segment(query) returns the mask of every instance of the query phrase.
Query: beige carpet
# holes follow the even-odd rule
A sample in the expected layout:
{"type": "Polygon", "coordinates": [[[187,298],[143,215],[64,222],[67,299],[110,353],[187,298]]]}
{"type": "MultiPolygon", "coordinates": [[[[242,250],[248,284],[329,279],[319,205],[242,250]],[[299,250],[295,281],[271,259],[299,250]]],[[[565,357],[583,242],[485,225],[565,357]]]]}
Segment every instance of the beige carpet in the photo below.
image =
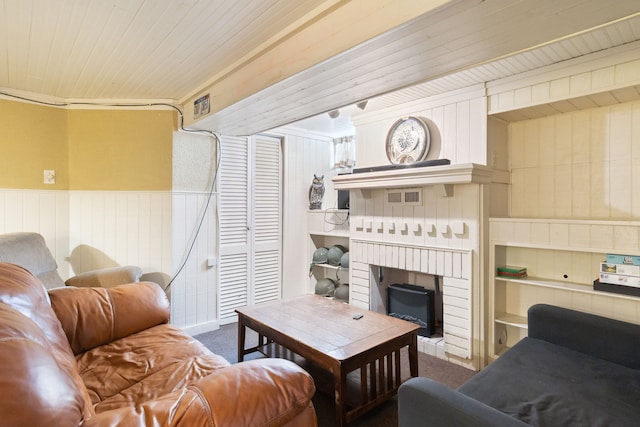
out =
{"type": "MultiPolygon", "coordinates": [[[[427,377],[453,388],[457,388],[475,374],[475,372],[459,366],[419,352],[419,376],[427,377]]],[[[232,363],[237,363],[237,323],[222,326],[219,330],[199,335],[195,337],[212,351],[224,357],[232,363]]],[[[393,398],[351,423],[349,427],[392,427],[397,426],[397,399],[393,398]]],[[[319,427],[332,427],[336,426],[334,405],[332,396],[318,392],[313,400],[318,417],[319,427]]],[[[408,367],[408,355],[402,354],[402,378],[409,378],[408,367]]],[[[248,344],[254,339],[257,344],[257,336],[247,334],[248,344]]],[[[259,358],[260,354],[256,353],[246,357],[246,359],[259,358]]]]}

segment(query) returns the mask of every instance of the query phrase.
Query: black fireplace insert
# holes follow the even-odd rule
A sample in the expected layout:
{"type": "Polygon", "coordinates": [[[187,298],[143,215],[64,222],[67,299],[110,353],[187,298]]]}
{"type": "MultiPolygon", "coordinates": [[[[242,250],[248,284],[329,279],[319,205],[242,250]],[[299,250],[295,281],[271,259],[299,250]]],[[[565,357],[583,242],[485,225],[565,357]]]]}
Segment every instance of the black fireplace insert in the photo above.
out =
{"type": "Polygon", "coordinates": [[[435,291],[420,286],[409,284],[393,284],[388,287],[387,300],[387,307],[388,315],[410,321],[419,325],[418,335],[430,337],[436,333],[435,310],[435,291]]]}

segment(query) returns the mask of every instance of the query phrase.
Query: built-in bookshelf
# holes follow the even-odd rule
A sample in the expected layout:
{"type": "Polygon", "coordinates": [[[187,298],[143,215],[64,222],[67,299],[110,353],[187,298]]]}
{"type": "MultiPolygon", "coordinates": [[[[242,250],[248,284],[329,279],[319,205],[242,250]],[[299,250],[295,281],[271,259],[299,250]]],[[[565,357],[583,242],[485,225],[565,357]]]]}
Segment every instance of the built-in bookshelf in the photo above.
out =
{"type": "Polygon", "coordinates": [[[594,290],[593,282],[598,276],[600,264],[609,253],[640,255],[640,222],[511,218],[491,218],[490,223],[490,265],[491,277],[489,289],[490,299],[489,313],[491,326],[489,330],[490,358],[495,358],[527,335],[527,309],[535,303],[547,303],[640,324],[640,297],[594,290]],[[527,278],[512,278],[495,275],[497,266],[509,265],[527,267],[527,278]]]}

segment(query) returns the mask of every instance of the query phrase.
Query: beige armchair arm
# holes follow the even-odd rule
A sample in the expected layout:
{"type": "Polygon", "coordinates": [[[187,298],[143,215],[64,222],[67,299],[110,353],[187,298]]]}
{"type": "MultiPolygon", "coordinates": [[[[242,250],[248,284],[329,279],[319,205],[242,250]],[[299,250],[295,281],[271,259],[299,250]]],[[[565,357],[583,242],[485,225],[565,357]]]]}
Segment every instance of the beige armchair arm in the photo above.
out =
{"type": "Polygon", "coordinates": [[[82,273],[68,279],[64,282],[67,286],[84,287],[99,287],[110,288],[122,284],[139,282],[143,271],[138,266],[122,266],[118,267],[108,268],[82,273]]]}

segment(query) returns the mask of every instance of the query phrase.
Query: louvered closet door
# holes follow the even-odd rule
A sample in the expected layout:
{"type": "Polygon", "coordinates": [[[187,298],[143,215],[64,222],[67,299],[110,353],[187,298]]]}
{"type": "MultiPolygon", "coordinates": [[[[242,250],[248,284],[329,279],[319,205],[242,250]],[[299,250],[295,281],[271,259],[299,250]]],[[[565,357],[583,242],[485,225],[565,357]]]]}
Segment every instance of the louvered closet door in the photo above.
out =
{"type": "Polygon", "coordinates": [[[250,208],[249,189],[250,177],[248,165],[249,161],[249,144],[247,138],[222,137],[219,178],[220,206],[219,217],[220,227],[219,288],[219,320],[235,318],[235,308],[248,305],[248,286],[250,274],[249,267],[250,239],[249,220],[250,208]]]}
{"type": "Polygon", "coordinates": [[[281,247],[282,225],[281,217],[282,195],[282,186],[281,141],[277,138],[262,136],[255,136],[255,173],[253,177],[254,203],[254,221],[253,225],[254,251],[254,277],[253,302],[258,303],[280,299],[281,295],[281,255],[281,247]]]}
{"type": "Polygon", "coordinates": [[[279,299],[281,295],[281,246],[282,224],[281,216],[282,194],[282,177],[281,139],[264,136],[255,136],[248,138],[223,137],[221,141],[220,191],[220,260],[219,267],[220,281],[220,322],[224,324],[237,320],[234,310],[239,307],[279,299]]]}

